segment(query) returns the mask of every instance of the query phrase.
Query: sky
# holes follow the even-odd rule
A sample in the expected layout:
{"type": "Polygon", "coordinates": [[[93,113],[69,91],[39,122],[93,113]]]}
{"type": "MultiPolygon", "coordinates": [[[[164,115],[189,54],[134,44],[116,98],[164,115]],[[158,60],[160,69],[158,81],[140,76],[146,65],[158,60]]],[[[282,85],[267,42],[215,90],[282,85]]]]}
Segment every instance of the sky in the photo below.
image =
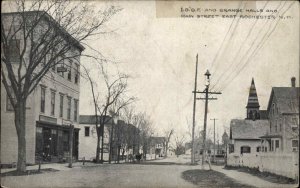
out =
{"type": "MultiPolygon", "coordinates": [[[[145,112],[150,116],[156,135],[162,136],[165,130],[175,129],[175,136],[186,135],[186,141],[190,140],[186,133],[191,131],[193,104],[193,95],[196,57],[198,53],[198,66],[197,89],[203,91],[205,87],[205,78],[204,74],[208,69],[211,74],[211,85],[212,91],[219,91],[223,94],[216,96],[218,100],[210,101],[208,105],[208,137],[212,139],[213,129],[213,123],[212,118],[216,118],[216,131],[219,139],[222,135],[225,129],[228,133],[231,119],[246,117],[246,107],[251,80],[254,78],[261,110],[266,109],[272,87],[291,86],[290,80],[292,76],[296,76],[296,83],[299,87],[299,3],[274,1],[245,2],[235,1],[216,2],[208,1],[200,2],[194,1],[190,2],[184,1],[179,2],[147,1],[88,1],[94,9],[101,10],[113,5],[122,8],[106,25],[105,29],[115,31],[89,40],[88,44],[98,51],[105,57],[115,63],[108,64],[108,69],[111,74],[117,70],[130,76],[127,95],[134,96],[138,99],[134,104],[135,112],[145,112]],[[180,18],[182,8],[199,8],[202,15],[205,8],[212,10],[206,14],[221,15],[219,9],[228,8],[259,9],[264,7],[264,11],[269,10],[278,10],[273,15],[284,15],[286,19],[249,19],[227,18],[180,18]],[[217,8],[217,12],[212,11],[217,8]]],[[[80,105],[79,114],[84,115],[93,114],[92,97],[89,85],[85,79],[81,79],[80,98],[80,105]]],[[[204,101],[197,99],[196,110],[196,135],[203,129],[204,109],[204,101]]],[[[100,94],[104,95],[103,81],[100,75],[94,70],[93,78],[97,80],[97,87],[100,94]]],[[[81,57],[81,64],[92,70],[95,69],[95,65],[91,59],[81,57]]],[[[90,54],[94,52],[87,48],[84,53],[90,54]]],[[[247,15],[259,15],[259,13],[247,13],[247,15]]],[[[186,16],[195,13],[184,12],[186,16]]],[[[262,14],[271,15],[265,12],[262,14]]],[[[197,97],[201,97],[200,93],[197,97]]]]}
{"type": "MultiPolygon", "coordinates": [[[[100,8],[111,5],[122,7],[124,9],[111,19],[108,28],[116,29],[115,33],[102,36],[90,44],[109,59],[118,62],[117,66],[119,70],[130,75],[128,95],[136,96],[138,100],[135,104],[136,111],[145,111],[150,116],[157,135],[162,135],[164,131],[174,127],[176,135],[182,135],[191,130],[193,102],[193,96],[192,91],[194,87],[196,54],[199,56],[198,79],[197,89],[203,91],[205,87],[205,73],[208,68],[211,73],[211,87],[219,79],[218,84],[211,90],[223,92],[217,96],[218,100],[208,102],[208,137],[212,138],[213,130],[213,123],[210,119],[217,118],[216,129],[219,137],[221,137],[225,129],[228,133],[231,119],[238,118],[244,119],[246,115],[246,107],[251,79],[254,78],[261,110],[266,109],[272,87],[291,86],[290,79],[294,75],[297,79],[296,83],[299,87],[299,30],[298,3],[293,4],[289,10],[288,8],[291,2],[263,2],[243,4],[239,2],[231,2],[215,5],[208,2],[175,2],[167,5],[168,10],[164,9],[163,5],[150,1],[136,2],[126,1],[124,2],[95,2],[95,7],[100,8]],[[294,16],[290,19],[273,20],[239,19],[228,18],[220,19],[181,18],[177,15],[181,7],[236,8],[243,6],[252,8],[256,6],[261,9],[265,4],[268,9],[277,9],[280,15],[287,9],[286,15],[294,16]],[[257,51],[253,52],[254,48],[264,38],[264,45],[259,47],[257,51]],[[247,62],[243,69],[238,68],[247,62]]],[[[82,80],[81,87],[80,107],[80,114],[92,114],[91,97],[88,86],[82,80]]],[[[198,132],[203,129],[204,110],[204,101],[197,100],[196,109],[196,131],[198,132]]],[[[91,64],[82,58],[82,63],[86,65],[91,64]]]]}

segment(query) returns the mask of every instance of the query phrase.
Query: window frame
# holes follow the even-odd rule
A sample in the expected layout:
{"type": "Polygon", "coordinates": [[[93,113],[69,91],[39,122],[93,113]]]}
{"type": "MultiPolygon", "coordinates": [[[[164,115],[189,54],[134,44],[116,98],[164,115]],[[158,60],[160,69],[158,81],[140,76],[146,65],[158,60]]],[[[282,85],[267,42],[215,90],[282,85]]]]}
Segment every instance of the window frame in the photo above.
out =
{"type": "Polygon", "coordinates": [[[84,129],[85,130],[84,133],[85,137],[90,137],[90,127],[89,126],[85,126],[84,129]]]}
{"type": "Polygon", "coordinates": [[[59,104],[60,102],[59,109],[59,117],[63,118],[63,113],[64,115],[63,111],[64,101],[64,94],[60,94],[60,99],[59,104]]]}
{"type": "Polygon", "coordinates": [[[21,40],[19,39],[11,39],[9,42],[8,50],[9,60],[12,63],[20,63],[21,61],[21,55],[20,51],[21,52],[20,48],[21,44],[21,40]],[[14,42],[12,41],[16,41],[16,49],[12,50],[11,47],[12,49],[12,45],[10,45],[14,42]],[[11,51],[13,51],[16,53],[11,53],[11,51]],[[17,56],[11,56],[12,54],[15,55],[17,56]],[[18,52],[18,55],[16,55],[17,53],[18,52]],[[18,47],[18,50],[17,49],[18,47]]]}
{"type": "Polygon", "coordinates": [[[45,113],[46,101],[45,97],[46,99],[46,87],[42,86],[41,87],[41,91],[40,106],[40,111],[41,113],[45,113]]]}
{"type": "Polygon", "coordinates": [[[67,103],[67,119],[70,120],[71,118],[71,108],[72,104],[71,106],[72,101],[72,97],[68,96],[67,99],[68,100],[67,103]]]}
{"type": "Polygon", "coordinates": [[[55,116],[55,106],[56,92],[55,90],[51,90],[50,103],[50,114],[51,116],[55,116]]]}

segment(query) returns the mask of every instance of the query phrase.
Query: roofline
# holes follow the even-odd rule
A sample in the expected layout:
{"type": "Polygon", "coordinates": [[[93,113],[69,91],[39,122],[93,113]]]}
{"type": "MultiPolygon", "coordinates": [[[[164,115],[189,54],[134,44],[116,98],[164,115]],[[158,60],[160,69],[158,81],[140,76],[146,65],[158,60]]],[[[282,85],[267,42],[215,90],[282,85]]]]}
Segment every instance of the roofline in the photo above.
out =
{"type": "Polygon", "coordinates": [[[78,47],[81,52],[85,50],[85,47],[76,39],[65,30],[54,18],[45,11],[26,11],[22,12],[11,12],[1,13],[1,15],[7,15],[20,14],[25,13],[23,14],[38,13],[45,13],[41,16],[44,16],[50,20],[48,21],[50,21],[56,25],[58,29],[62,31],[64,33],[69,37],[70,37],[70,39],[74,41],[74,45],[78,47]]]}

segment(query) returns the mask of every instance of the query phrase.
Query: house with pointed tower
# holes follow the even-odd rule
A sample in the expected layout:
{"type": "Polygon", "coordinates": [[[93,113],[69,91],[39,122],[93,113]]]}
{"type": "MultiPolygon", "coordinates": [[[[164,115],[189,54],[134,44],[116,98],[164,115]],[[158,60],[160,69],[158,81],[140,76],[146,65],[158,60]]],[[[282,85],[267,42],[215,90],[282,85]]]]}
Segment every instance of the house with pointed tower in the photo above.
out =
{"type": "Polygon", "coordinates": [[[260,136],[266,135],[269,125],[266,114],[266,110],[259,110],[260,107],[256,90],[254,80],[252,77],[251,85],[249,91],[248,101],[246,107],[246,119],[232,119],[230,125],[230,136],[229,136],[231,143],[229,147],[229,153],[236,153],[237,155],[241,155],[245,153],[255,153],[261,151],[260,142],[260,136]]]}
{"type": "Polygon", "coordinates": [[[251,167],[257,167],[255,160],[251,161],[243,160],[246,156],[257,155],[262,149],[266,149],[261,147],[261,142],[260,137],[266,134],[268,130],[269,126],[269,122],[266,114],[266,110],[260,110],[260,107],[257,93],[254,81],[254,79],[252,79],[249,91],[248,101],[246,107],[246,119],[232,119],[230,123],[230,127],[228,152],[227,165],[238,166],[248,165],[251,167]],[[243,164],[248,162],[251,164],[243,164]]]}

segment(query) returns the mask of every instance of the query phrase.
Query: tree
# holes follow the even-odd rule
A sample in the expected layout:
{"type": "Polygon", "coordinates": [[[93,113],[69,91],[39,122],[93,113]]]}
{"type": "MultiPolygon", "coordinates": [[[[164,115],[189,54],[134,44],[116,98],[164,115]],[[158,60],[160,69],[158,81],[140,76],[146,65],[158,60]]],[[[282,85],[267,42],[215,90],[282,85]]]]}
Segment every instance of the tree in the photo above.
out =
{"type": "MultiPolygon", "coordinates": [[[[118,115],[121,109],[122,109],[131,103],[136,99],[133,97],[126,97],[125,95],[127,87],[127,81],[128,77],[127,75],[118,73],[117,75],[113,76],[109,76],[103,64],[99,64],[100,72],[103,77],[105,90],[102,91],[106,93],[102,93],[103,97],[101,98],[99,93],[95,87],[97,86],[96,82],[91,78],[91,72],[84,67],[86,78],[87,76],[91,89],[91,93],[92,93],[95,116],[98,117],[98,113],[100,118],[96,118],[96,125],[95,123],[97,135],[96,159],[96,163],[100,163],[100,153],[101,155],[101,162],[103,162],[103,156],[104,134],[104,128],[105,124],[112,120],[107,115],[111,115],[112,118],[117,115],[118,115]],[[102,151],[100,148],[100,138],[101,140],[101,145],[102,151]]],[[[114,132],[112,126],[112,133],[114,132]]]]}
{"type": "Polygon", "coordinates": [[[174,129],[169,130],[171,131],[165,131],[165,136],[166,134],[165,139],[165,154],[166,158],[167,156],[168,152],[167,154],[169,148],[169,144],[172,134],[173,136],[174,130],[174,129]]]}
{"type": "Polygon", "coordinates": [[[37,86],[46,74],[50,74],[49,70],[60,64],[63,68],[65,59],[79,62],[79,57],[84,55],[88,57],[91,55],[81,53],[88,46],[86,42],[92,36],[98,35],[104,32],[103,28],[113,15],[117,13],[120,9],[112,6],[103,11],[96,11],[86,3],[56,0],[50,1],[37,0],[33,1],[18,0],[6,2],[13,4],[10,6],[16,8],[16,13],[1,13],[1,80],[7,93],[9,100],[13,107],[15,118],[15,124],[18,140],[18,149],[17,172],[20,173],[26,171],[26,144],[25,135],[26,107],[27,99],[37,86]]]}
{"type": "Polygon", "coordinates": [[[185,136],[183,135],[180,137],[176,136],[175,141],[175,145],[176,143],[174,151],[177,156],[178,156],[185,153],[185,148],[183,142],[184,144],[185,136]]]}

